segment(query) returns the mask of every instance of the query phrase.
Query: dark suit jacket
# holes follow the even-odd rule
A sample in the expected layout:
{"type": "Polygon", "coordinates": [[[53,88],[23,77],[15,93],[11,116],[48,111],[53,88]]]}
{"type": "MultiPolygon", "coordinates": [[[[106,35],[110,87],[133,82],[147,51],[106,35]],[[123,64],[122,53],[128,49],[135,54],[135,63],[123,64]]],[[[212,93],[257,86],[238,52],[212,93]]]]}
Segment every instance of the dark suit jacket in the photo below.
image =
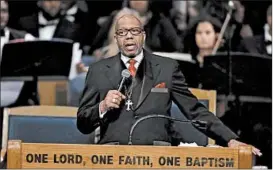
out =
{"type": "MultiPolygon", "coordinates": [[[[115,109],[108,112],[103,119],[99,119],[99,104],[105,97],[108,91],[113,89],[117,89],[119,83],[121,79],[121,72],[125,67],[120,58],[120,54],[110,58],[102,60],[90,66],[86,80],[86,85],[84,89],[77,115],[77,128],[83,133],[87,134],[92,132],[99,126],[101,126],[101,137],[100,144],[111,142],[119,142],[119,144],[127,144],[129,132],[132,125],[141,117],[152,114],[170,115],[171,101],[174,101],[182,112],[190,119],[201,120],[208,121],[208,129],[204,132],[211,137],[227,142],[233,138],[238,137],[229,129],[216,117],[206,109],[188,89],[185,82],[185,79],[179,68],[178,63],[174,60],[165,58],[151,54],[144,50],[144,58],[138,70],[138,74],[143,72],[142,77],[136,87],[136,93],[133,92],[133,102],[135,103],[133,111],[126,111],[123,103],[120,109],[115,109]],[[151,89],[161,82],[165,82],[168,91],[165,93],[151,92],[151,89]]],[[[168,120],[162,119],[149,119],[141,123],[135,130],[133,137],[133,144],[146,145],[152,145],[156,141],[160,141],[171,142],[171,135],[173,132],[171,128],[171,124],[168,120]]]]}
{"type": "Polygon", "coordinates": [[[255,54],[259,54],[269,56],[271,57],[271,53],[270,56],[267,52],[266,48],[264,35],[257,35],[259,36],[249,37],[248,37],[242,40],[240,46],[238,47],[238,51],[251,53],[255,54]]]}
{"type": "Polygon", "coordinates": [[[24,39],[26,34],[26,32],[10,28],[8,28],[10,32],[9,41],[11,41],[17,39],[24,39]]]}
{"type": "MultiPolygon", "coordinates": [[[[80,39],[79,36],[80,33],[78,31],[79,27],[78,25],[73,23],[62,17],[59,22],[55,31],[53,38],[64,38],[72,40],[77,41],[80,39]]],[[[23,17],[19,20],[20,29],[24,30],[36,37],[39,37],[39,29],[38,14],[34,14],[34,15],[23,17]]]]}

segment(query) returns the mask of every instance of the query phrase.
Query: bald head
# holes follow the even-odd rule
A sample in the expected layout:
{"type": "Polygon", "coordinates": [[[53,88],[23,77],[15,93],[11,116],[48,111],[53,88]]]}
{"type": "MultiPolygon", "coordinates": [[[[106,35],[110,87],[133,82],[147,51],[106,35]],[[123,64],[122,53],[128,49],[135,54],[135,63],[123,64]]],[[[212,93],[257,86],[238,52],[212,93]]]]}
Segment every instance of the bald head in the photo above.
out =
{"type": "Polygon", "coordinates": [[[132,24],[131,23],[138,26],[138,27],[143,28],[143,26],[140,20],[139,19],[139,18],[132,14],[126,14],[124,15],[123,15],[117,19],[115,26],[115,27],[116,32],[122,25],[132,24]]]}

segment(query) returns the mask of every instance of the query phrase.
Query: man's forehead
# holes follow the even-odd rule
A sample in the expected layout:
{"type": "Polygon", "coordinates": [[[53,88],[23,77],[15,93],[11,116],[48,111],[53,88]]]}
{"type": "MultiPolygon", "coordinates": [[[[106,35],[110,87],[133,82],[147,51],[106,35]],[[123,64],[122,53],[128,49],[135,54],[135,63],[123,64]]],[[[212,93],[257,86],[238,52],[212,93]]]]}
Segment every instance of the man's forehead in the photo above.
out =
{"type": "Polygon", "coordinates": [[[116,23],[118,28],[130,28],[137,27],[141,27],[141,23],[140,22],[136,17],[132,16],[124,16],[120,17],[117,21],[117,23],[116,23]]]}
{"type": "Polygon", "coordinates": [[[121,29],[125,29],[138,28],[142,28],[138,25],[132,24],[128,24],[126,25],[120,25],[116,28],[121,29]]]}

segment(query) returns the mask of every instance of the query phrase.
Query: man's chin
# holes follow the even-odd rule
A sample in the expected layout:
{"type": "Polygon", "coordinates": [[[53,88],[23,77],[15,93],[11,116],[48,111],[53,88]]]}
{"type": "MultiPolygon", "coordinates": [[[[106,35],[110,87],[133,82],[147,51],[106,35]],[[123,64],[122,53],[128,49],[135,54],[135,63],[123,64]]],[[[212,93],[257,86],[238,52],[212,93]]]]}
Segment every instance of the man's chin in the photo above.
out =
{"type": "Polygon", "coordinates": [[[139,50],[135,50],[137,51],[124,51],[125,56],[130,57],[130,58],[133,57],[138,56],[136,55],[140,54],[141,51],[139,50]]]}
{"type": "Polygon", "coordinates": [[[125,54],[126,56],[132,58],[130,57],[135,57],[137,54],[137,52],[125,52],[125,54]]]}

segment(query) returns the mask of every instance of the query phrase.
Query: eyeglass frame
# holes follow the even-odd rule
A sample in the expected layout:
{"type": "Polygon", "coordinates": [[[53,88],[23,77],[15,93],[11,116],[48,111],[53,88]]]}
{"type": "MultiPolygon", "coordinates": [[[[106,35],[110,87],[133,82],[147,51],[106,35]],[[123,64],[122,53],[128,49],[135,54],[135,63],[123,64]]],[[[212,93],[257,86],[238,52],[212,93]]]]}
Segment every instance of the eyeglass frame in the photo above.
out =
{"type": "Polygon", "coordinates": [[[132,27],[134,28],[126,29],[119,29],[114,33],[117,35],[121,37],[123,37],[127,36],[129,32],[133,35],[135,36],[139,36],[140,34],[144,32],[144,29],[140,27],[132,27]],[[141,32],[138,34],[134,34],[131,32],[133,29],[137,29],[136,28],[140,29],[141,32]],[[119,35],[117,32],[120,30],[125,30],[126,32],[126,34],[124,35],[119,35]]]}

